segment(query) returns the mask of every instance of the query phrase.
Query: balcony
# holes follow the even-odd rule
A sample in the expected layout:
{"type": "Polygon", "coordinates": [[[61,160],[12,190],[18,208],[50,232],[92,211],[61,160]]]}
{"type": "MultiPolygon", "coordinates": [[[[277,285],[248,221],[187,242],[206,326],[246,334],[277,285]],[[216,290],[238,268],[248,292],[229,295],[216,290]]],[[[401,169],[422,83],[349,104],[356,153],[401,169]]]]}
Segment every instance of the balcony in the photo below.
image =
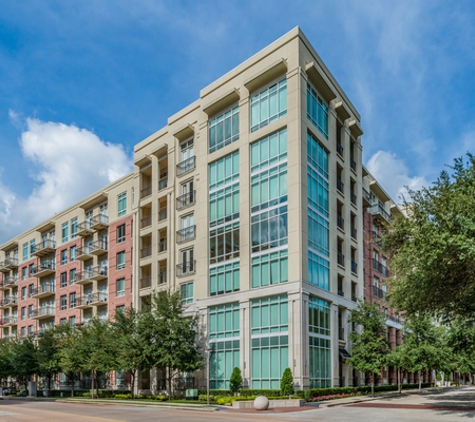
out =
{"type": "Polygon", "coordinates": [[[357,195],[352,191],[351,190],[350,197],[351,203],[356,206],[357,204],[357,195]]]}
{"type": "Polygon", "coordinates": [[[41,287],[39,287],[34,290],[33,297],[38,299],[53,295],[55,294],[55,287],[54,283],[46,283],[39,286],[41,287]]]}
{"type": "Polygon", "coordinates": [[[176,268],[176,276],[179,277],[183,277],[188,275],[195,274],[196,270],[196,260],[192,260],[194,261],[185,262],[177,265],[176,268]]]}
{"type": "Polygon", "coordinates": [[[107,303],[108,297],[108,296],[107,292],[96,292],[91,295],[91,305],[94,306],[99,306],[105,304],[103,303],[107,303]]]}
{"type": "Polygon", "coordinates": [[[168,185],[168,178],[166,177],[164,177],[160,179],[158,184],[159,190],[159,191],[165,189],[168,185]]]}
{"type": "Polygon", "coordinates": [[[3,287],[3,288],[7,289],[8,288],[15,287],[18,283],[18,276],[8,276],[4,278],[3,287]]]}
{"type": "Polygon", "coordinates": [[[351,227],[351,236],[355,241],[357,238],[357,229],[355,227],[351,227]]]}
{"type": "Polygon", "coordinates": [[[386,291],[385,291],[381,289],[377,286],[373,286],[373,296],[380,299],[385,299],[386,297],[386,291]]]}
{"type": "Polygon", "coordinates": [[[390,272],[386,266],[374,259],[373,260],[373,269],[374,269],[380,273],[385,277],[389,277],[391,276],[390,272]]]}
{"type": "Polygon", "coordinates": [[[167,282],[167,275],[166,271],[160,271],[158,274],[158,283],[159,285],[166,284],[167,282]]]}
{"type": "Polygon", "coordinates": [[[180,176],[188,172],[193,170],[195,167],[195,156],[193,156],[177,164],[176,168],[176,172],[177,176],[180,176]]]}
{"type": "Polygon", "coordinates": [[[339,252],[338,251],[337,257],[337,261],[338,265],[345,267],[344,266],[344,260],[345,258],[343,253],[339,252]]]}
{"type": "Polygon", "coordinates": [[[143,217],[140,222],[140,228],[143,229],[151,226],[152,224],[152,217],[150,214],[149,216],[143,217]]]}
{"type": "Polygon", "coordinates": [[[96,255],[100,255],[108,252],[108,242],[105,240],[98,240],[93,243],[90,247],[90,254],[96,255]]]}
{"type": "Polygon", "coordinates": [[[196,202],[196,190],[195,192],[194,190],[187,193],[176,198],[176,206],[177,210],[180,210],[192,205],[196,202]]]}
{"type": "Polygon", "coordinates": [[[336,145],[337,152],[342,158],[343,156],[343,154],[344,150],[342,144],[339,142],[337,142],[336,145]]]}
{"type": "Polygon", "coordinates": [[[159,210],[158,216],[158,220],[159,222],[163,221],[167,219],[167,208],[163,208],[159,210]]]}
{"type": "Polygon", "coordinates": [[[140,289],[149,288],[151,287],[151,276],[146,276],[148,277],[142,277],[140,280],[140,289]]]}
{"type": "Polygon", "coordinates": [[[194,225],[183,229],[176,232],[176,239],[177,243],[182,243],[195,239],[196,235],[196,226],[194,225]]]}
{"type": "Polygon", "coordinates": [[[167,251],[167,241],[163,241],[158,243],[158,253],[164,252],[167,251]]]}
{"type": "Polygon", "coordinates": [[[358,270],[358,266],[357,262],[353,261],[351,261],[351,271],[355,274],[357,274],[358,270]]]}
{"type": "Polygon", "coordinates": [[[341,228],[339,229],[344,230],[344,219],[341,215],[337,215],[337,224],[338,228],[341,228]]]}
{"type": "Polygon", "coordinates": [[[7,308],[11,307],[16,306],[18,302],[17,297],[13,296],[9,296],[0,301],[0,308],[7,308]]]}
{"type": "Polygon", "coordinates": [[[146,258],[152,255],[152,248],[153,247],[149,246],[140,249],[140,258],[146,258]]]}
{"type": "Polygon", "coordinates": [[[41,242],[37,245],[35,247],[33,254],[34,255],[38,257],[41,257],[55,252],[56,248],[56,244],[54,240],[50,239],[46,239],[41,242]]]}
{"type": "Polygon", "coordinates": [[[344,192],[344,185],[341,179],[339,178],[337,178],[337,190],[341,193],[343,194],[344,192]]]}
{"type": "Polygon", "coordinates": [[[2,327],[15,326],[17,325],[18,319],[16,316],[11,316],[13,317],[5,317],[4,319],[0,320],[0,326],[2,327]]]}
{"type": "Polygon", "coordinates": [[[92,283],[93,280],[91,278],[92,274],[92,270],[85,270],[76,273],[76,284],[83,285],[90,283],[92,283]]]}
{"type": "Polygon", "coordinates": [[[108,268],[103,266],[97,266],[93,268],[91,272],[90,279],[93,280],[99,281],[102,280],[107,279],[108,268]]]}
{"type": "Polygon", "coordinates": [[[152,193],[152,185],[149,185],[141,190],[140,194],[140,198],[143,199],[151,195],[152,193]]]}
{"type": "Polygon", "coordinates": [[[41,319],[45,319],[50,318],[55,316],[55,307],[53,306],[41,306],[33,311],[33,313],[32,318],[40,320],[41,319]]]}
{"type": "Polygon", "coordinates": [[[76,308],[81,309],[93,308],[92,307],[92,293],[90,293],[76,298],[76,308]]]}
{"type": "Polygon", "coordinates": [[[368,206],[366,207],[371,207],[373,203],[374,199],[374,195],[366,190],[365,188],[362,189],[363,195],[362,193],[364,205],[368,206]]]}
{"type": "Polygon", "coordinates": [[[99,214],[95,216],[94,216],[91,222],[91,229],[98,231],[108,228],[109,224],[109,220],[107,215],[103,214],[99,214]]]}
{"type": "Polygon", "coordinates": [[[350,168],[354,171],[356,172],[356,161],[352,158],[350,158],[350,168]]]}
{"type": "Polygon", "coordinates": [[[78,230],[76,234],[80,236],[85,237],[90,235],[93,234],[92,223],[93,225],[93,220],[92,218],[88,218],[88,219],[78,224],[78,230]]]}
{"type": "Polygon", "coordinates": [[[372,213],[374,218],[383,220],[387,223],[389,223],[391,219],[391,215],[387,212],[381,204],[375,204],[370,208],[370,212],[372,213]]]}
{"type": "Polygon", "coordinates": [[[92,244],[90,245],[85,245],[87,246],[77,248],[76,253],[76,260],[82,261],[86,261],[91,259],[93,258],[92,249],[92,244]]]}
{"type": "Polygon", "coordinates": [[[44,276],[55,274],[55,261],[43,261],[43,262],[34,268],[34,277],[40,278],[44,276]]]}

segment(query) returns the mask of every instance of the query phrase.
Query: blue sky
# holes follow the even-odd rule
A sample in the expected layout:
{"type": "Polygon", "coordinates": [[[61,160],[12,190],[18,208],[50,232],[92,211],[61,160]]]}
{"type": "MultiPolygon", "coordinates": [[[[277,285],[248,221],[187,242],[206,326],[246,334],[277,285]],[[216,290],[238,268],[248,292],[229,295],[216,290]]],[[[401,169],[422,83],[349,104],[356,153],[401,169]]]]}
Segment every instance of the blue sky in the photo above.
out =
{"type": "Polygon", "coordinates": [[[299,25],[362,115],[364,162],[395,198],[405,184],[417,188],[435,179],[444,166],[467,151],[475,152],[475,4],[471,1],[373,1],[369,0],[337,1],[223,1],[132,1],[112,0],[71,2],[26,0],[21,2],[2,2],[0,13],[0,243],[62,209],[131,170],[133,145],[167,124],[167,118],[197,98],[201,89],[294,27],[299,25]]]}

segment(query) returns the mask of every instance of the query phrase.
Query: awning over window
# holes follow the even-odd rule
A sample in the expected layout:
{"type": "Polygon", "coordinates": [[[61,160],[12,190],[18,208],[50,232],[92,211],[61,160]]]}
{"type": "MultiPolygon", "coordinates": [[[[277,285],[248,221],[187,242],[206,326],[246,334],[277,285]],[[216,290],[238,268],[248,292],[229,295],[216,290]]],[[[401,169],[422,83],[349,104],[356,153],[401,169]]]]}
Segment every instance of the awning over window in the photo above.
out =
{"type": "Polygon", "coordinates": [[[342,358],[346,359],[351,358],[351,355],[344,349],[339,349],[339,353],[342,358]]]}

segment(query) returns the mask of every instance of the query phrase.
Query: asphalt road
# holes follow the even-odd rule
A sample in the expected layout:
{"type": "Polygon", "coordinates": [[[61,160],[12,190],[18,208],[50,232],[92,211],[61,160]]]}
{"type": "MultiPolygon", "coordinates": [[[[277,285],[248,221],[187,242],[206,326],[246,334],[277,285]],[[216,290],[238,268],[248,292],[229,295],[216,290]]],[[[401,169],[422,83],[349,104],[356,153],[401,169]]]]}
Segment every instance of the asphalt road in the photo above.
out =
{"type": "Polygon", "coordinates": [[[201,422],[228,421],[274,421],[323,421],[327,422],[383,421],[388,422],[415,421],[459,421],[475,418],[475,387],[456,389],[445,389],[435,392],[392,398],[384,398],[368,402],[324,408],[308,407],[303,410],[286,412],[272,411],[263,412],[235,411],[229,409],[210,412],[205,410],[192,410],[146,406],[126,406],[118,404],[110,404],[69,403],[49,401],[30,401],[18,399],[8,399],[0,400],[0,422],[42,422],[46,421],[85,422],[107,421],[112,422],[184,421],[201,422]]]}

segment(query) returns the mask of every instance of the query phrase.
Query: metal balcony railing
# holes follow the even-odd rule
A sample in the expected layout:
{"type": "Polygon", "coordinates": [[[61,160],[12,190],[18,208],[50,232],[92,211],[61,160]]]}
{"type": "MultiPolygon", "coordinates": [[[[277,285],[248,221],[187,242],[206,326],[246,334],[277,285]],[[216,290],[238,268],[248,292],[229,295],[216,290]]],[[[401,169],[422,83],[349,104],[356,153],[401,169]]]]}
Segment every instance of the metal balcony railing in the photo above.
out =
{"type": "Polygon", "coordinates": [[[343,253],[339,252],[338,251],[337,258],[337,263],[342,266],[344,266],[344,258],[345,258],[343,253]]]}
{"type": "Polygon", "coordinates": [[[166,284],[167,282],[167,275],[166,271],[160,271],[158,274],[158,284],[166,284]]]}
{"type": "Polygon", "coordinates": [[[390,275],[391,275],[389,270],[386,266],[374,259],[373,260],[373,268],[380,273],[385,277],[390,277],[390,275]]]}
{"type": "Polygon", "coordinates": [[[142,199],[147,197],[151,195],[152,193],[152,185],[149,185],[141,190],[140,197],[142,199]]]}
{"type": "Polygon", "coordinates": [[[102,250],[105,251],[108,249],[108,241],[106,240],[98,240],[94,242],[93,243],[90,247],[90,253],[100,251],[102,250]]]}
{"type": "Polygon", "coordinates": [[[338,295],[344,297],[344,293],[343,290],[339,288],[338,291],[338,295]]]}
{"type": "Polygon", "coordinates": [[[352,204],[357,205],[357,195],[352,191],[350,194],[350,199],[352,203],[352,204]]]}
{"type": "Polygon", "coordinates": [[[36,295],[44,293],[54,293],[55,291],[55,284],[53,283],[49,283],[45,284],[42,284],[34,290],[34,295],[36,295]]]}
{"type": "Polygon", "coordinates": [[[386,292],[381,289],[377,286],[373,286],[373,296],[380,299],[385,299],[386,297],[386,292]]]}
{"type": "Polygon", "coordinates": [[[194,259],[193,261],[185,262],[177,265],[176,268],[176,274],[179,278],[180,277],[188,275],[193,274],[196,272],[196,262],[194,259]]]}
{"type": "Polygon", "coordinates": [[[356,171],[356,161],[352,158],[350,158],[350,168],[355,171],[356,171]]]}
{"type": "Polygon", "coordinates": [[[340,229],[344,230],[344,218],[342,216],[337,214],[337,225],[340,229]]]}
{"type": "Polygon", "coordinates": [[[141,226],[140,224],[141,229],[148,227],[152,225],[152,215],[144,217],[141,220],[141,226]]]}
{"type": "Polygon", "coordinates": [[[344,152],[342,144],[339,142],[337,142],[336,145],[337,153],[341,156],[343,157],[343,150],[344,152]]]}
{"type": "Polygon", "coordinates": [[[351,271],[356,274],[357,274],[358,266],[357,262],[353,261],[351,261],[351,271]]]}
{"type": "Polygon", "coordinates": [[[339,178],[337,178],[337,190],[342,193],[344,193],[344,185],[341,179],[339,178]]]}
{"type": "Polygon", "coordinates": [[[165,240],[166,241],[162,241],[158,243],[158,250],[159,254],[161,252],[167,251],[167,241],[165,240]]]}
{"type": "Polygon", "coordinates": [[[50,239],[46,239],[44,240],[35,246],[34,253],[35,254],[37,254],[43,251],[50,251],[55,249],[56,247],[56,243],[54,240],[50,239]]]}
{"type": "Polygon", "coordinates": [[[158,217],[159,222],[167,219],[167,208],[162,208],[159,210],[158,217]]]}
{"type": "Polygon", "coordinates": [[[150,246],[142,248],[141,247],[140,253],[140,257],[143,258],[150,256],[151,256],[152,252],[152,247],[150,246]]]}
{"type": "Polygon", "coordinates": [[[187,193],[176,198],[176,206],[177,210],[183,209],[184,208],[195,203],[196,201],[196,190],[195,192],[194,190],[187,193]]]}
{"type": "Polygon", "coordinates": [[[378,204],[371,206],[370,212],[374,215],[381,215],[381,217],[385,219],[388,223],[391,219],[391,215],[386,211],[382,205],[378,204]]]}
{"type": "Polygon", "coordinates": [[[180,230],[176,232],[177,237],[176,239],[177,243],[182,243],[191,240],[195,239],[196,235],[196,226],[194,225],[180,230]]]}
{"type": "Polygon", "coordinates": [[[179,176],[192,170],[195,168],[195,160],[196,158],[197,157],[193,156],[177,164],[177,176],[179,176]]]}
{"type": "Polygon", "coordinates": [[[14,305],[18,303],[17,297],[15,296],[8,296],[1,300],[0,301],[0,306],[3,306],[14,305]]]}
{"type": "Polygon", "coordinates": [[[91,225],[93,229],[99,229],[103,228],[109,224],[109,219],[108,215],[101,213],[97,215],[96,215],[92,218],[91,225]]]}
{"type": "Polygon", "coordinates": [[[147,277],[142,277],[140,280],[140,289],[147,288],[151,287],[151,276],[145,276],[147,277]]]}
{"type": "Polygon", "coordinates": [[[351,237],[356,240],[357,238],[357,229],[355,227],[351,227],[351,237]]]}
{"type": "Polygon", "coordinates": [[[50,316],[54,316],[55,314],[55,307],[53,306],[43,306],[33,310],[32,317],[50,316]]]}
{"type": "Polygon", "coordinates": [[[159,191],[165,189],[167,187],[168,183],[168,178],[166,177],[160,179],[158,184],[159,188],[159,191]]]}
{"type": "Polygon", "coordinates": [[[353,294],[351,295],[351,299],[353,302],[357,302],[357,296],[353,294]]]}

